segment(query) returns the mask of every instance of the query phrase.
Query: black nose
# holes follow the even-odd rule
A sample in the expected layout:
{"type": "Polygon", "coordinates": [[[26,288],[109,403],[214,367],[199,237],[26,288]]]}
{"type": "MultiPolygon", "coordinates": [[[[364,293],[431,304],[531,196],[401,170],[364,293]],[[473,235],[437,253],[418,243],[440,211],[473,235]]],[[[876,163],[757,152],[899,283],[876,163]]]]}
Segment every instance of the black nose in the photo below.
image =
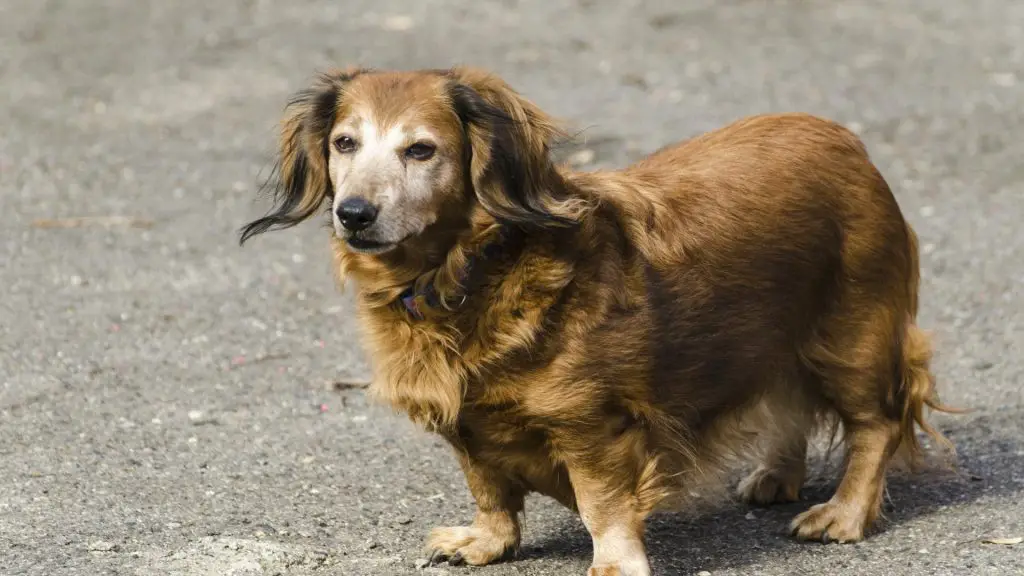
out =
{"type": "Polygon", "coordinates": [[[336,214],[343,227],[351,231],[359,231],[368,228],[376,219],[378,212],[376,208],[366,200],[358,197],[344,200],[337,208],[336,214]]]}

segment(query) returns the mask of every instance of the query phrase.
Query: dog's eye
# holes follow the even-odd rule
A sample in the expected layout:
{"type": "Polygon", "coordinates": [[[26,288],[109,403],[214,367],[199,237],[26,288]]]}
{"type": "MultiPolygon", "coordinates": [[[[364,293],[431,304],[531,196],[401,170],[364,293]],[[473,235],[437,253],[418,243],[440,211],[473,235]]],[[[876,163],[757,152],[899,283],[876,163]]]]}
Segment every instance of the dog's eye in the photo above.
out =
{"type": "Polygon", "coordinates": [[[348,136],[341,136],[334,140],[334,145],[338,152],[345,153],[351,152],[355,150],[357,145],[354,139],[348,136]]]}
{"type": "Polygon", "coordinates": [[[405,155],[409,158],[421,161],[427,160],[433,156],[435,152],[435,146],[425,143],[416,143],[406,148],[405,155]]]}

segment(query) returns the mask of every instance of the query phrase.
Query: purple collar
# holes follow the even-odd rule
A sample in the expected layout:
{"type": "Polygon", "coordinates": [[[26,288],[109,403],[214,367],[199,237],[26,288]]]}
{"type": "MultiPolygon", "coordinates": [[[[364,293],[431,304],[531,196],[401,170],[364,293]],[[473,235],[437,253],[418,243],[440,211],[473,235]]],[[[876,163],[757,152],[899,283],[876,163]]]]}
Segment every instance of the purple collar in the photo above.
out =
{"type": "MultiPolygon", "coordinates": [[[[399,298],[404,307],[413,318],[417,320],[423,320],[424,316],[420,309],[417,299],[418,294],[411,285],[400,294],[399,298]]],[[[431,292],[437,294],[434,290],[430,289],[423,292],[431,292]]]]}
{"type": "MultiPolygon", "coordinates": [[[[459,282],[462,288],[462,293],[457,303],[452,306],[450,302],[446,302],[449,308],[456,308],[462,305],[468,297],[469,283],[478,280],[476,276],[482,268],[481,264],[488,260],[493,260],[499,258],[504,254],[508,253],[509,244],[515,238],[519,238],[521,234],[513,234],[510,228],[503,226],[494,240],[485,245],[479,254],[469,256],[464,267],[459,274],[459,282]]],[[[433,283],[429,283],[421,290],[416,290],[415,285],[409,286],[400,294],[398,299],[410,315],[417,320],[422,320],[426,317],[423,312],[424,307],[436,308],[442,305],[441,297],[434,287],[433,283]]]]}

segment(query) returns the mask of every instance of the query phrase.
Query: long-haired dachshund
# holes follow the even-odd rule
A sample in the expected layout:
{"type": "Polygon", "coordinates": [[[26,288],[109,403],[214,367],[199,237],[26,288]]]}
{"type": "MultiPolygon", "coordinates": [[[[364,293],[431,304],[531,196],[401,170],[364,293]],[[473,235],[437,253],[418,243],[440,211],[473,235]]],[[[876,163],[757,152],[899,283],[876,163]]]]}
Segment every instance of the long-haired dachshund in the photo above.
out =
{"type": "Polygon", "coordinates": [[[941,409],[934,388],[928,338],[916,325],[919,268],[916,237],[858,137],[832,122],[799,113],[751,117],[659,151],[622,170],[582,173],[554,164],[549,152],[563,133],[551,118],[496,76],[471,68],[406,72],[352,69],[325,74],[290,101],[283,121],[273,211],[243,228],[242,241],[267,230],[292,226],[330,208],[338,274],[357,285],[358,311],[374,372],[371,393],[446,439],[454,449],[478,508],[471,526],[436,528],[427,539],[434,560],[483,565],[515,553],[521,542],[519,516],[527,493],[539,491],[579,513],[594,542],[591,575],[649,575],[643,538],[645,517],[674,503],[740,457],[755,457],[758,466],[737,488],[744,501],[759,504],[797,500],[804,480],[808,437],[823,426],[842,425],[846,469],[834,496],[795,517],[790,528],[798,539],[858,542],[879,515],[887,466],[896,454],[921,455],[915,427],[945,441],[925,420],[925,407],[941,409]]]}

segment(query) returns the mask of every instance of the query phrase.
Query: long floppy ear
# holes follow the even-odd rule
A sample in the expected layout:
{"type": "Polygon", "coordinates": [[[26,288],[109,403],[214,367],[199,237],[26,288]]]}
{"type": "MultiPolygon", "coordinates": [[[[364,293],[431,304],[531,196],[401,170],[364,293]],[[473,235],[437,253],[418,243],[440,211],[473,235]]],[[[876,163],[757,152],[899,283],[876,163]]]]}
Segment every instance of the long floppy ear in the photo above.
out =
{"type": "Polygon", "coordinates": [[[288,103],[282,120],[278,157],[272,173],[262,189],[272,191],[274,206],[268,214],[244,226],[240,232],[240,245],[252,237],[269,230],[289,228],[307,219],[316,213],[333,192],[328,172],[328,139],[344,84],[364,71],[358,68],[326,73],[318,77],[310,87],[295,94],[288,103]]]}
{"type": "Polygon", "coordinates": [[[448,89],[452,104],[463,125],[468,143],[469,176],[477,199],[483,208],[499,221],[523,225],[570,225],[579,221],[590,206],[583,198],[573,196],[548,155],[554,139],[564,135],[552,119],[535,105],[521,96],[499,78],[482,71],[466,68],[454,68],[446,74],[454,80],[448,89]]]}

